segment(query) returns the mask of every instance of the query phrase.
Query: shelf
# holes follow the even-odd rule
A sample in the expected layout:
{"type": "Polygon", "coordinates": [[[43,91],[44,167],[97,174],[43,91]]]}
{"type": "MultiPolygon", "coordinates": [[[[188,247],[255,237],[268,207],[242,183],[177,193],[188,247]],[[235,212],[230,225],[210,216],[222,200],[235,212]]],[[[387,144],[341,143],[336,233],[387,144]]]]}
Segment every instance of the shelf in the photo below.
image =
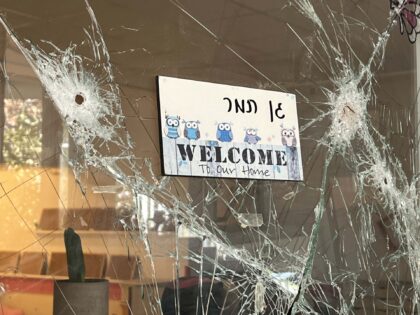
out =
{"type": "MultiPolygon", "coordinates": [[[[42,275],[37,275],[17,273],[4,273],[0,272],[0,282],[4,282],[5,279],[14,279],[23,281],[28,280],[26,281],[36,282],[49,281],[66,280],[69,278],[64,276],[42,275]]],[[[121,280],[115,279],[103,278],[104,280],[108,280],[110,284],[119,285],[131,286],[136,285],[151,285],[155,283],[160,284],[165,284],[169,281],[160,281],[154,282],[150,280],[144,281],[140,279],[135,280],[121,280]]],[[[86,278],[89,279],[91,278],[86,278]]]]}

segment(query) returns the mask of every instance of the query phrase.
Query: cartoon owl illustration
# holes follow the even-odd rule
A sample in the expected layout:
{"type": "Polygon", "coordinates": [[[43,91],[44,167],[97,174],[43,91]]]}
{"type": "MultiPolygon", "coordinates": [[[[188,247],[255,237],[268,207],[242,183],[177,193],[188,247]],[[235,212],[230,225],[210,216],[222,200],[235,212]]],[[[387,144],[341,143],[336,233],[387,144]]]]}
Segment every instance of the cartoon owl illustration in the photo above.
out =
{"type": "Polygon", "coordinates": [[[294,127],[291,129],[284,128],[283,125],[281,125],[282,131],[281,130],[282,134],[281,140],[282,138],[282,144],[285,146],[290,146],[288,147],[294,146],[294,148],[297,144],[297,142],[295,134],[295,127],[294,127]]]}
{"type": "Polygon", "coordinates": [[[297,149],[297,141],[295,133],[295,127],[291,128],[285,128],[281,124],[282,132],[282,143],[285,147],[286,145],[287,166],[289,177],[289,179],[294,180],[300,180],[299,153],[297,149]]]}
{"type": "Polygon", "coordinates": [[[179,130],[178,130],[180,123],[180,116],[173,116],[167,115],[165,116],[166,120],[165,133],[168,138],[175,139],[179,138],[179,130]]]}
{"type": "Polygon", "coordinates": [[[184,125],[185,123],[184,130],[184,137],[190,140],[198,140],[200,137],[200,132],[199,127],[200,121],[187,121],[183,120],[184,125]]]}
{"type": "Polygon", "coordinates": [[[251,128],[247,128],[246,130],[245,128],[245,135],[244,142],[248,143],[249,144],[257,144],[261,139],[257,134],[258,129],[251,128]]]}
{"type": "Polygon", "coordinates": [[[229,123],[218,123],[217,126],[217,131],[216,136],[217,140],[221,141],[222,142],[231,142],[233,139],[233,135],[231,125],[233,124],[229,123]]]}

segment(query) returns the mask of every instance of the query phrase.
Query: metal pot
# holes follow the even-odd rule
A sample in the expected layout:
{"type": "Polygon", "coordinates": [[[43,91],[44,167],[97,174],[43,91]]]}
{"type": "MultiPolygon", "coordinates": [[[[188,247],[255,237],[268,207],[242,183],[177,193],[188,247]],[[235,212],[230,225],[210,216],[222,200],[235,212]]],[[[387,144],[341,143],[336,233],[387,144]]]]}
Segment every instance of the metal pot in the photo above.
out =
{"type": "Polygon", "coordinates": [[[109,288],[108,281],[103,279],[86,279],[85,282],[71,282],[67,280],[54,281],[54,283],[53,315],[108,315],[109,293],[109,288]]]}

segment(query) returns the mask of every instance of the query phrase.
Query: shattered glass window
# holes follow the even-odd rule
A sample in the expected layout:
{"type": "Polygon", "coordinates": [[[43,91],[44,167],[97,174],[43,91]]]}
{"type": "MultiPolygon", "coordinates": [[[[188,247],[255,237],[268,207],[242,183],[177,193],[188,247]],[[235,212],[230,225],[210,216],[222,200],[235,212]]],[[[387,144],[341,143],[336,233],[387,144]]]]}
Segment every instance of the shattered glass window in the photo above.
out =
{"type": "Polygon", "coordinates": [[[419,112],[418,98],[418,50],[416,41],[420,28],[420,4],[418,0],[275,0],[225,0],[201,1],[183,0],[57,1],[2,0],[0,10],[0,314],[402,314],[418,314],[420,305],[419,112]],[[304,178],[303,182],[166,176],[162,175],[156,79],[160,75],[291,93],[297,97],[304,178]]]}

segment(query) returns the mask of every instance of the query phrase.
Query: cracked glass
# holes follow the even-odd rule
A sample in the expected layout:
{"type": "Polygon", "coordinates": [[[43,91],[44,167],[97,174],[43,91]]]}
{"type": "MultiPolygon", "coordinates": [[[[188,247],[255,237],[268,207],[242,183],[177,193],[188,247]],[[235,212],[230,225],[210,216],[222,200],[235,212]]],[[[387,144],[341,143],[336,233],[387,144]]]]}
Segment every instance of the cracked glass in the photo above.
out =
{"type": "Polygon", "coordinates": [[[193,1],[189,0],[51,1],[4,1],[0,1],[0,254],[0,314],[400,314],[418,314],[420,305],[419,128],[417,34],[420,30],[420,5],[417,0],[348,1],[340,0],[242,0],[193,1]],[[156,76],[167,76],[296,94],[304,180],[295,182],[260,180],[163,176],[162,168],[156,76]],[[77,259],[82,252],[83,269],[77,259]]]}

